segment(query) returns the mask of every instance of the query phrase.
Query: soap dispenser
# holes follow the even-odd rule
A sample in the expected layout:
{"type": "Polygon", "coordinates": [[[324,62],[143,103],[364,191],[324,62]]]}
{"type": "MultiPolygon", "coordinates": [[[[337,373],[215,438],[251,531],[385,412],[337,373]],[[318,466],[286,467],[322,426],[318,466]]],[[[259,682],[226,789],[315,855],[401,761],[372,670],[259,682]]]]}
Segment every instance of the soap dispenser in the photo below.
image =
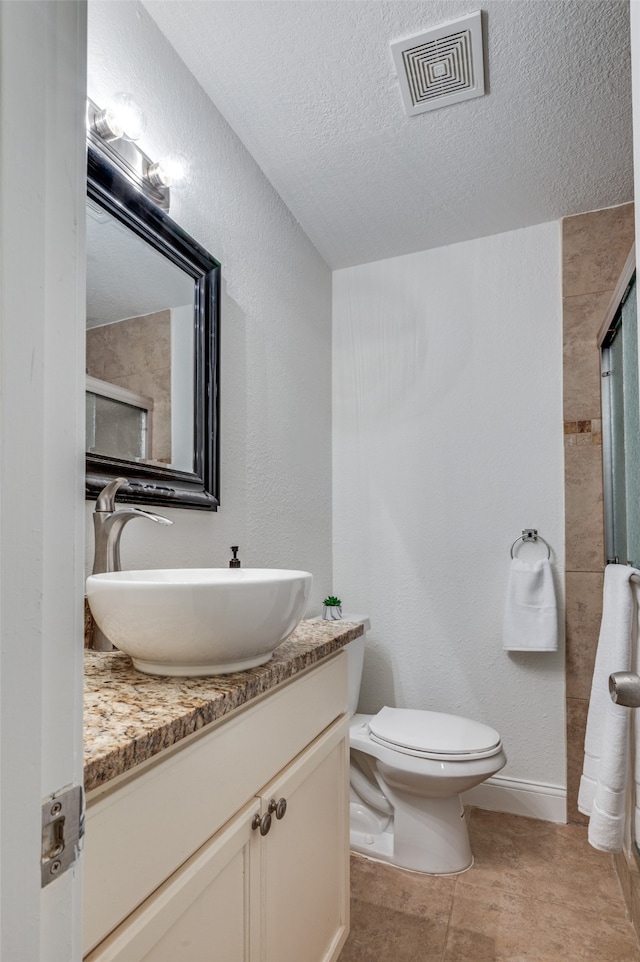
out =
{"type": "Polygon", "coordinates": [[[230,550],[233,552],[233,556],[229,563],[229,568],[241,568],[241,562],[237,555],[239,548],[238,546],[231,546],[230,550]]]}

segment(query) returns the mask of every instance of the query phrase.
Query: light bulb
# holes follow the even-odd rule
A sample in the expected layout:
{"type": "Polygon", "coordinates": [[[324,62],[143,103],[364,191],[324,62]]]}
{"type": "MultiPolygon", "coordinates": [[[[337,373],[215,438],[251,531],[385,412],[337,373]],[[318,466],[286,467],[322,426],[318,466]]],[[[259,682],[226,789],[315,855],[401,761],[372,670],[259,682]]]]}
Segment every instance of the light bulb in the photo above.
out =
{"type": "Polygon", "coordinates": [[[163,158],[159,161],[150,165],[147,172],[148,179],[153,186],[163,188],[183,186],[187,181],[189,173],[189,163],[185,155],[178,153],[174,153],[169,156],[163,158]]]}
{"type": "Polygon", "coordinates": [[[118,93],[112,98],[104,109],[96,113],[94,126],[98,134],[105,140],[125,139],[131,141],[138,140],[144,131],[146,125],[142,111],[131,96],[125,93],[118,93]]]}

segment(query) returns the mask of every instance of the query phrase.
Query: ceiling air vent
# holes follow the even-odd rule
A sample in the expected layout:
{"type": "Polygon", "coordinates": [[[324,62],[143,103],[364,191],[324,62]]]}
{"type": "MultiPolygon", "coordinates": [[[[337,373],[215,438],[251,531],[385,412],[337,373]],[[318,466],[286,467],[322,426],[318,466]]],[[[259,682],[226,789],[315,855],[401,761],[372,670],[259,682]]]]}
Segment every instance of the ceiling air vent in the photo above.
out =
{"type": "Polygon", "coordinates": [[[391,49],[396,67],[405,110],[408,115],[413,115],[484,95],[484,76],[481,13],[477,12],[408,39],[391,43],[391,49]]]}

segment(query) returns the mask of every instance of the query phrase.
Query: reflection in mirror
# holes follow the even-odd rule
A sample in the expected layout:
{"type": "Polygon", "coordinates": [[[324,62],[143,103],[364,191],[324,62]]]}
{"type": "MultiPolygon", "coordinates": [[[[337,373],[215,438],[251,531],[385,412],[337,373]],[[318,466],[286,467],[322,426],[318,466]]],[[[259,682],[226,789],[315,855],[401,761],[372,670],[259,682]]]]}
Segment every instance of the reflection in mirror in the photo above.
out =
{"type": "Polygon", "coordinates": [[[87,387],[87,452],[162,465],[193,472],[194,282],[190,277],[91,200],[87,202],[87,325],[86,370],[91,382],[87,387]]]}
{"type": "Polygon", "coordinates": [[[128,484],[121,489],[124,501],[216,510],[219,503],[219,332],[220,264],[151,199],[129,175],[125,159],[118,163],[88,142],[87,257],[87,303],[86,370],[87,376],[86,495],[94,499],[110,480],[126,476],[128,484]]]}
{"type": "Polygon", "coordinates": [[[152,460],[153,399],[143,397],[123,388],[118,388],[112,383],[87,376],[86,383],[86,450],[90,452],[119,457],[135,461],[148,461],[152,460]]]}

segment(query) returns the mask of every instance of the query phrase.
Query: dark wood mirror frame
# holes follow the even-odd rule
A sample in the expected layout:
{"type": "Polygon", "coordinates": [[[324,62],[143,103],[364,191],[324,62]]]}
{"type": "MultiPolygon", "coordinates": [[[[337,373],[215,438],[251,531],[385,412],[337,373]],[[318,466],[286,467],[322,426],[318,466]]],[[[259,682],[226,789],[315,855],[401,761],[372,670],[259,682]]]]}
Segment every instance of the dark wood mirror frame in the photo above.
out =
{"type": "Polygon", "coordinates": [[[192,472],[88,453],[86,457],[86,498],[95,499],[104,486],[115,477],[126,477],[129,483],[120,490],[124,501],[216,511],[219,503],[219,353],[220,331],[220,264],[162,210],[142,193],[92,145],[88,143],[88,197],[193,278],[194,284],[195,375],[194,380],[194,468],[192,472]]]}

